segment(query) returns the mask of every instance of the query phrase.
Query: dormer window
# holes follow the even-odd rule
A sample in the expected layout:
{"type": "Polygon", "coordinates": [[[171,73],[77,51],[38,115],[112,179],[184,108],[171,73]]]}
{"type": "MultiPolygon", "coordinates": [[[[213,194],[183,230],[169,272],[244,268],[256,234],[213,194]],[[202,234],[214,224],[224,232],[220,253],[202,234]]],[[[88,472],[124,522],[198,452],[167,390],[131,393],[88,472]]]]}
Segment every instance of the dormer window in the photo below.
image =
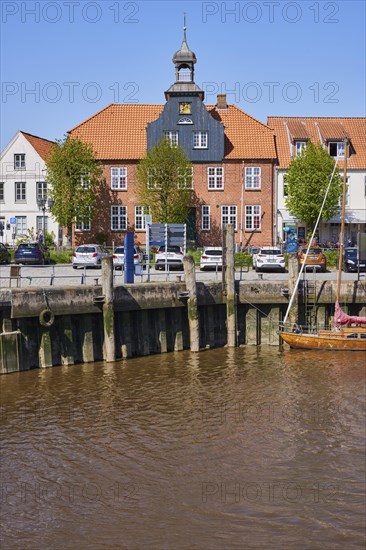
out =
{"type": "Polygon", "coordinates": [[[193,132],[193,148],[196,149],[207,149],[208,145],[208,132],[206,131],[197,131],[193,132]]]}
{"type": "Polygon", "coordinates": [[[165,139],[168,139],[170,142],[171,146],[177,146],[178,144],[178,131],[165,131],[164,134],[165,139]]]}
{"type": "Polygon", "coordinates": [[[338,142],[329,142],[328,145],[328,151],[330,156],[340,159],[344,159],[344,143],[345,142],[342,141],[338,142]]]}
{"type": "Polygon", "coordinates": [[[25,169],[25,154],[14,154],[14,169],[16,170],[21,169],[25,169]]]}
{"type": "Polygon", "coordinates": [[[306,147],[306,141],[296,141],[295,144],[296,156],[300,155],[302,152],[306,147]]]}

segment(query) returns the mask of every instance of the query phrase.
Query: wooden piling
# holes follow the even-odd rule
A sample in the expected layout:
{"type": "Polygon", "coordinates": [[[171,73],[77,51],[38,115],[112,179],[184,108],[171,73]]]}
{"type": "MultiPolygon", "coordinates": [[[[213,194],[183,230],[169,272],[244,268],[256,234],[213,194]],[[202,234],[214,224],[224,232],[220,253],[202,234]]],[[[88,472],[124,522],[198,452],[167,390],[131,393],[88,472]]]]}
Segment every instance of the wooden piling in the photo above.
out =
{"type": "Polygon", "coordinates": [[[113,300],[114,296],[113,283],[113,261],[112,257],[102,258],[102,291],[104,296],[103,311],[104,337],[104,360],[107,362],[112,362],[116,360],[115,343],[114,314],[114,307],[113,300]]]}
{"type": "Polygon", "coordinates": [[[82,331],[82,354],[83,362],[94,362],[95,358],[94,357],[94,342],[93,333],[92,320],[90,315],[85,315],[82,331]]]}
{"type": "Polygon", "coordinates": [[[199,314],[197,302],[197,294],[194,259],[190,256],[185,256],[183,260],[186,288],[189,294],[189,297],[187,303],[189,327],[190,346],[190,350],[194,352],[198,352],[200,348],[199,329],[199,314]]]}
{"type": "Polygon", "coordinates": [[[231,223],[224,226],[223,233],[223,289],[226,299],[227,336],[227,347],[235,347],[237,342],[236,327],[236,306],[235,283],[234,247],[234,227],[231,223]]]}

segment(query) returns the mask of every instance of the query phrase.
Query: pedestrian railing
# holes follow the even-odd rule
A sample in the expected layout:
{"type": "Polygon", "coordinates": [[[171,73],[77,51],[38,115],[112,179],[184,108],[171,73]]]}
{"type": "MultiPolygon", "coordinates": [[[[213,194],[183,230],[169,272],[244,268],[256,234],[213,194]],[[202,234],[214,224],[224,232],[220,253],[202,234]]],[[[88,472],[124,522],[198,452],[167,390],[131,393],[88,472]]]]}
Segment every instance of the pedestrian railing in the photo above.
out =
{"type": "MultiPolygon", "coordinates": [[[[53,287],[64,287],[84,285],[89,286],[101,285],[102,281],[101,277],[102,273],[100,268],[96,269],[83,267],[73,270],[71,264],[56,264],[43,266],[13,265],[0,265],[0,288],[53,287]]],[[[151,282],[185,282],[183,268],[178,269],[174,266],[168,266],[166,271],[157,271],[152,263],[148,268],[145,263],[142,268],[136,265],[134,280],[135,284],[151,282]]],[[[221,282],[222,278],[221,266],[216,266],[210,270],[200,271],[200,263],[196,263],[196,278],[198,282],[206,281],[221,282]]],[[[271,277],[272,274],[265,275],[255,273],[248,264],[244,263],[235,266],[235,280],[255,279],[271,277]]],[[[115,285],[124,285],[124,274],[123,270],[114,270],[114,279],[115,285]]]]}

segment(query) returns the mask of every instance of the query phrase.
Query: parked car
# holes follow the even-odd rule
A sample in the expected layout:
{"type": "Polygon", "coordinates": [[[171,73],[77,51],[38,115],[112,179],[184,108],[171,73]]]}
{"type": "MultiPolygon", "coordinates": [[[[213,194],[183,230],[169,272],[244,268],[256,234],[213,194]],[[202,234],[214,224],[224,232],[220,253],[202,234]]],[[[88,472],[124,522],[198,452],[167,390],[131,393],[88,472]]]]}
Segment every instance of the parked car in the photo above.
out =
{"type": "Polygon", "coordinates": [[[352,248],[348,247],[343,250],[342,268],[344,272],[358,272],[358,270],[362,271],[366,271],[366,259],[358,258],[358,249],[354,247],[352,248]]]}
{"type": "MultiPolygon", "coordinates": [[[[115,248],[113,256],[113,264],[115,269],[118,270],[118,269],[122,270],[124,267],[124,246],[120,246],[115,248]]],[[[143,261],[144,256],[140,249],[138,247],[134,247],[134,262],[135,266],[141,266],[143,261]]]]}
{"type": "Polygon", "coordinates": [[[260,248],[258,247],[251,247],[250,252],[252,256],[252,266],[254,270],[256,267],[256,261],[258,254],[260,250],[260,248]]]}
{"type": "MultiPolygon", "coordinates": [[[[320,247],[310,247],[304,270],[308,270],[313,269],[318,270],[322,272],[326,272],[326,263],[327,265],[326,257],[322,251],[320,247]]],[[[299,249],[298,256],[298,267],[300,272],[301,267],[304,263],[307,249],[307,246],[303,246],[299,249]]]]}
{"type": "Polygon", "coordinates": [[[174,245],[169,246],[165,247],[164,245],[159,247],[155,257],[155,270],[165,270],[165,265],[167,264],[169,269],[183,269],[183,258],[184,254],[182,248],[178,246],[174,245]]]}
{"type": "Polygon", "coordinates": [[[265,246],[260,248],[255,261],[255,268],[257,272],[264,270],[272,271],[285,271],[285,258],[280,248],[276,247],[265,246]]]}
{"type": "Polygon", "coordinates": [[[221,247],[206,247],[203,251],[200,260],[200,270],[207,270],[212,269],[217,270],[221,270],[222,268],[223,251],[221,247]]]}
{"type": "Polygon", "coordinates": [[[50,263],[50,250],[39,241],[34,242],[23,242],[19,244],[15,252],[14,259],[14,263],[17,264],[42,265],[50,263]]]}
{"type": "Polygon", "coordinates": [[[1,264],[5,264],[10,263],[11,259],[11,256],[9,251],[7,247],[2,243],[0,243],[0,262],[1,264]]]}
{"type": "Polygon", "coordinates": [[[79,267],[88,267],[97,268],[101,267],[101,262],[103,257],[109,256],[109,253],[106,248],[100,245],[96,244],[85,244],[77,247],[73,254],[72,259],[72,265],[75,270],[79,267]]]}

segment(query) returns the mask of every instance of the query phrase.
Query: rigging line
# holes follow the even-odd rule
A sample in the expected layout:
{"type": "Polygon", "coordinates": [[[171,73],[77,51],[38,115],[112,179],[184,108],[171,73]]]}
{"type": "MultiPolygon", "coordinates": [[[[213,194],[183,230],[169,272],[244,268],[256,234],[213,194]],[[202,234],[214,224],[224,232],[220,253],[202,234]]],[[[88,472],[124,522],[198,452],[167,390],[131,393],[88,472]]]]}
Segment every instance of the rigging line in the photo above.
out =
{"type": "Polygon", "coordinates": [[[283,321],[284,325],[286,322],[296,293],[298,288],[300,279],[304,270],[309,252],[319,223],[322,215],[323,210],[327,197],[334,175],[338,162],[338,158],[337,158],[334,165],[333,171],[330,178],[325,194],[319,213],[315,226],[308,245],[303,263],[302,263],[290,301],[283,321]]]}
{"type": "Polygon", "coordinates": [[[265,312],[261,310],[252,303],[245,299],[246,298],[241,298],[241,301],[243,301],[252,306],[258,311],[261,313],[266,317],[270,319],[270,314],[266,314],[265,312]]]}

